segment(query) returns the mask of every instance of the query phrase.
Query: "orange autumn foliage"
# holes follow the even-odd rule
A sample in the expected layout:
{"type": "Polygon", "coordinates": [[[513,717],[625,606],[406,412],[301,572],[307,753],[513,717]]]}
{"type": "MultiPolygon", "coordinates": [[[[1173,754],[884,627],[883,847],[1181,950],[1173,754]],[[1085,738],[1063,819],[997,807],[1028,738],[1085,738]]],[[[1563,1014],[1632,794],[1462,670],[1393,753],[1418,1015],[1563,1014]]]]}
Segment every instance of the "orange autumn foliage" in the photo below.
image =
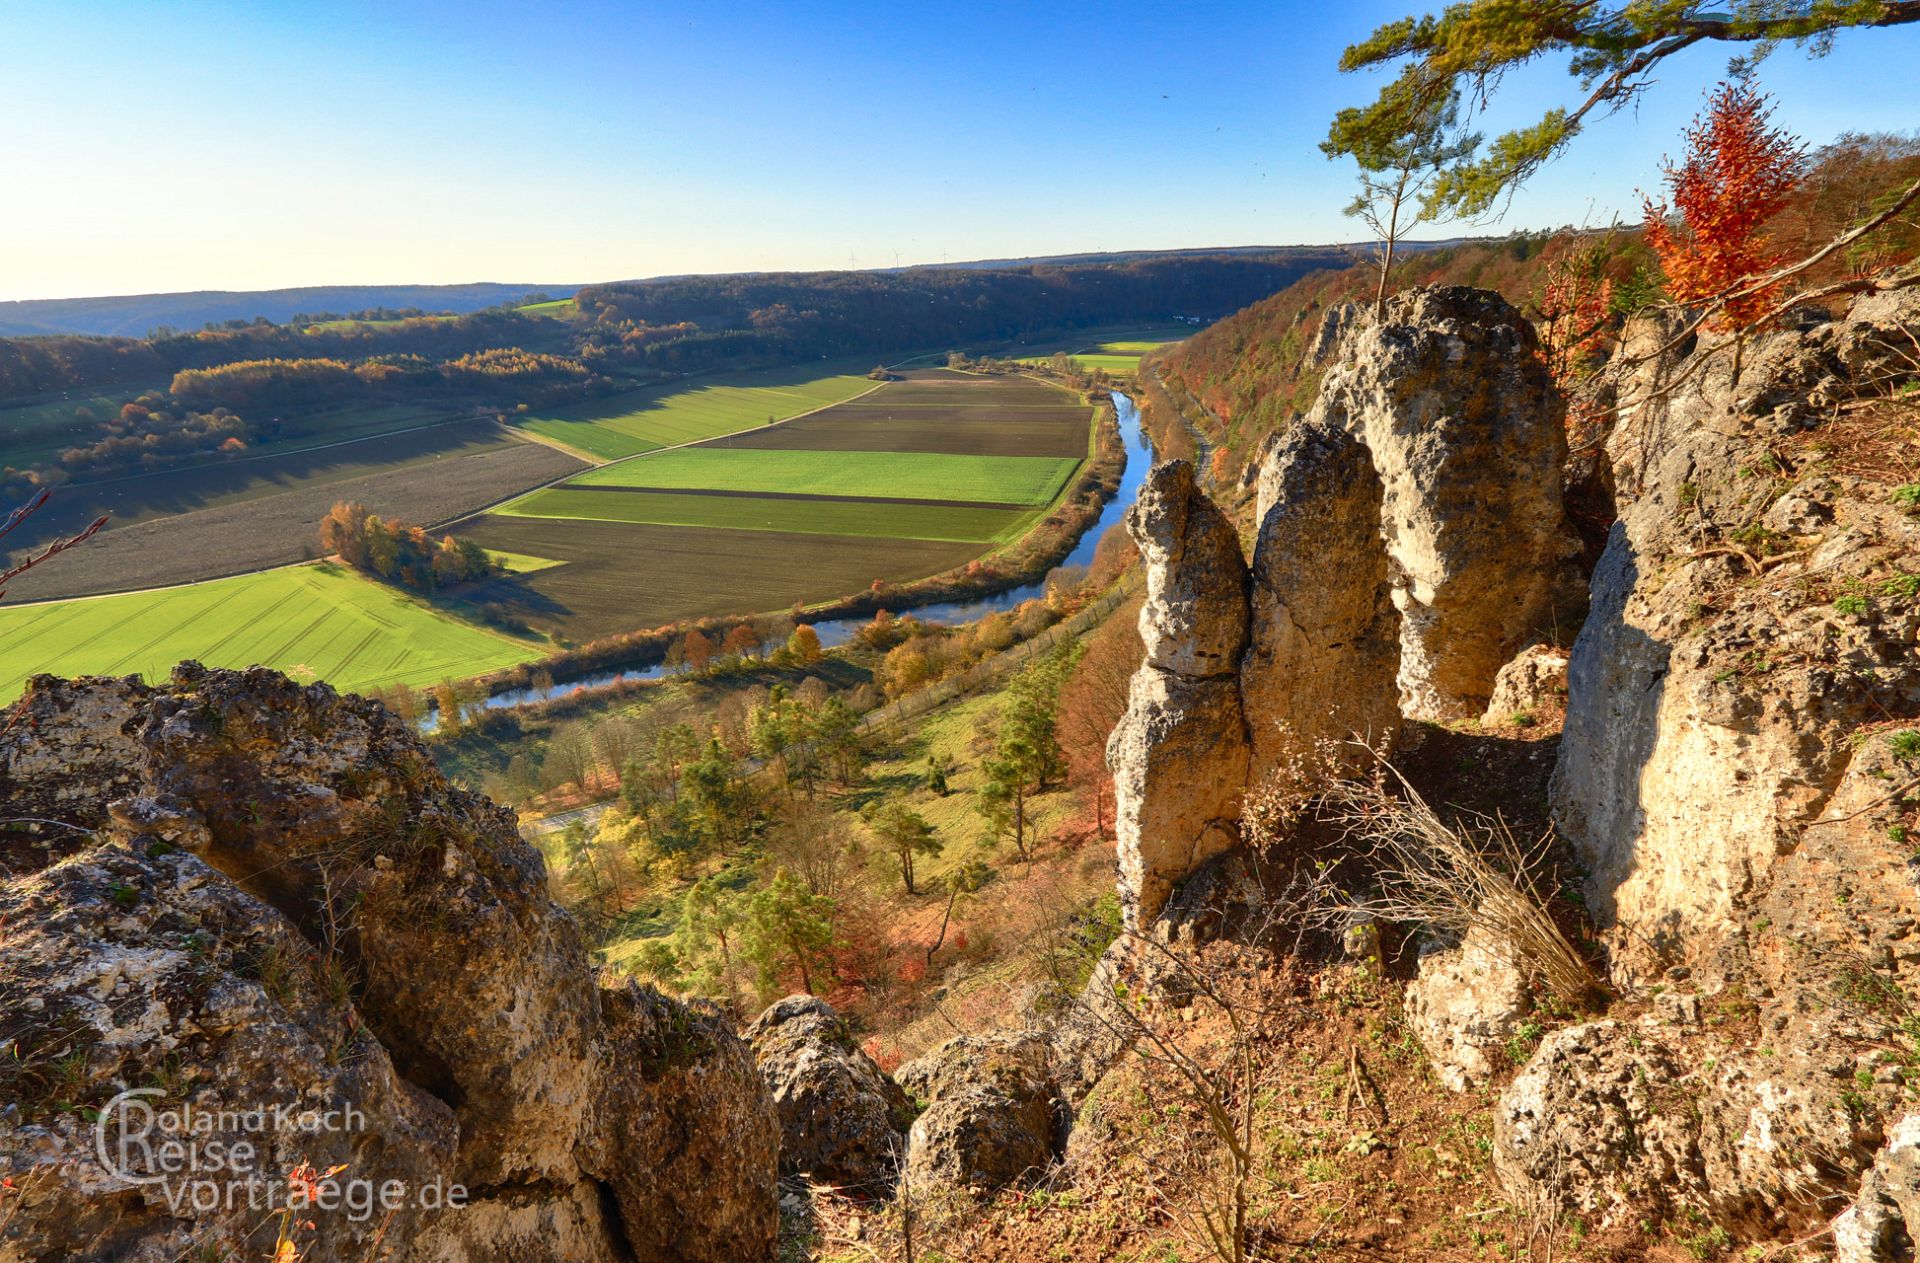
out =
{"type": "MultiPolygon", "coordinates": [[[[1643,199],[1648,241],[1660,259],[1672,298],[1686,305],[1712,302],[1750,285],[1779,263],[1762,236],[1761,227],[1784,207],[1798,182],[1803,147],[1790,133],[1770,126],[1771,106],[1764,95],[1745,82],[1723,83],[1711,97],[1707,111],[1687,130],[1687,155],[1680,165],[1665,164],[1665,177],[1680,224],[1676,229],[1668,206],[1643,199]]],[[[1718,329],[1745,329],[1765,314],[1774,297],[1771,287],[1728,299],[1711,324],[1718,329]]]]}

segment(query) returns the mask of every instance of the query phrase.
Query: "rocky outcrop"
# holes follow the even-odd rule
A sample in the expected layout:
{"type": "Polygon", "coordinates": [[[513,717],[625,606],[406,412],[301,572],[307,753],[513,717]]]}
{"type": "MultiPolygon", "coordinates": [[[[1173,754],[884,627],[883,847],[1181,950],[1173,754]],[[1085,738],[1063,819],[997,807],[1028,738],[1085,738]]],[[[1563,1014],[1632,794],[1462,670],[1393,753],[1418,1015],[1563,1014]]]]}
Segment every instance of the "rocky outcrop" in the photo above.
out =
{"type": "Polygon", "coordinates": [[[1572,580],[1564,565],[1576,552],[1561,502],[1561,477],[1567,456],[1562,405],[1548,378],[1530,322],[1496,294],[1462,287],[1414,289],[1391,298],[1382,314],[1348,332],[1307,424],[1318,419],[1344,425],[1365,443],[1383,493],[1381,530],[1393,568],[1393,599],[1401,614],[1400,681],[1402,710],[1413,718],[1451,720],[1481,714],[1499,670],[1546,620],[1572,580]]]}
{"type": "Polygon", "coordinates": [[[1898,349],[1920,325],[1920,294],[1909,291],[1862,301],[1850,319],[1761,335],[1740,352],[1710,339],[1655,355],[1676,337],[1676,321],[1652,316],[1630,326],[1624,342],[1648,357],[1615,373],[1622,418],[1607,444],[1620,497],[1619,516],[1593,578],[1591,611],[1572,652],[1566,725],[1552,790],[1554,817],[1586,870],[1588,903],[1602,925],[1618,927],[1615,974],[1627,982],[1647,981],[1677,964],[1711,979],[1737,976],[1748,953],[1741,915],[1762,899],[1847,775],[1863,731],[1894,716],[1920,714],[1920,616],[1901,585],[1920,568],[1920,528],[1891,501],[1889,486],[1844,471],[1783,464],[1781,437],[1814,423],[1847,429],[1836,402],[1870,391],[1888,392],[1912,367],[1898,349]]]}
{"type": "MultiPolygon", "coordinates": [[[[210,671],[185,663],[165,685],[38,678],[0,746],[0,797],[49,823],[7,840],[0,917],[10,930],[8,1039],[19,1052],[33,1108],[0,1117],[0,1150],[16,1183],[32,1189],[14,1226],[31,1258],[82,1257],[112,1241],[115,1258],[177,1258],[183,1245],[258,1254],[259,1210],[212,1205],[175,1214],[162,1186],[99,1167],[82,1123],[61,1102],[103,1104],[121,1085],[150,1084],[200,1111],[332,1109],[358,1122],[320,1136],[288,1125],[234,1125],[258,1145],[257,1174],[276,1179],[301,1160],[348,1181],[397,1179],[409,1192],[383,1238],[396,1257],[634,1258],[768,1257],[775,1229],[776,1116],[744,1048],[722,1019],[627,983],[596,983],[575,923],[547,899],[544,868],[506,811],[446,785],[411,732],[377,704],[261,671],[210,671]],[[456,1210],[412,1200],[425,1187],[462,1185],[472,1205],[456,1210]]],[[[303,1259],[360,1258],[379,1223],[325,1215],[303,1259]]]]}
{"type": "Polygon", "coordinates": [[[918,1194],[983,1195],[1040,1174],[1064,1148],[1069,1114],[1052,1070],[1052,1051],[1046,1038],[1035,1031],[959,1036],[928,1055],[899,1068],[895,1078],[924,1108],[908,1134],[907,1179],[918,1194]]]}
{"type": "Polygon", "coordinates": [[[1488,1080],[1505,1060],[1505,1049],[1531,1006],[1524,977],[1511,950],[1477,925],[1456,945],[1434,947],[1421,954],[1416,977],[1406,988],[1404,1004],[1408,1025],[1423,1046],[1439,1079],[1450,1090],[1461,1093],[1488,1080]]]}
{"type": "Polygon", "coordinates": [[[768,1007],[744,1032],[779,1113],[782,1131],[780,1165],[783,1173],[798,1173],[860,1193],[882,1194],[890,1190],[913,1111],[904,1091],[861,1049],[838,1014],[821,999],[797,994],[768,1007]]]}
{"type": "Polygon", "coordinates": [[[1523,650],[1504,666],[1497,675],[1481,723],[1490,727],[1535,723],[1549,714],[1558,713],[1566,706],[1568,655],[1565,651],[1544,645],[1533,645],[1523,650]]]}
{"type": "Polygon", "coordinates": [[[1318,416],[1290,430],[1261,469],[1256,506],[1257,535],[1253,549],[1251,642],[1241,665],[1241,691],[1251,739],[1250,780],[1256,784],[1277,773],[1305,782],[1366,758],[1348,742],[1391,743],[1401,722],[1395,681],[1399,663],[1399,620],[1392,604],[1388,559],[1380,544],[1381,487],[1364,446],[1349,431],[1318,416]]]}
{"type": "Polygon", "coordinates": [[[1236,671],[1248,640],[1248,575],[1237,535],[1227,518],[1197,489],[1192,465],[1174,460],[1153,469],[1125,521],[1141,550],[1148,586],[1139,621],[1146,658],[1132,681],[1129,707],[1109,739],[1107,758],[1114,775],[1123,907],[1131,925],[1149,924],[1178,882],[1207,859],[1236,845],[1238,807],[1248,779],[1248,742],[1236,671]]]}
{"type": "Polygon", "coordinates": [[[1147,660],[1134,679],[1131,706],[1108,745],[1115,778],[1123,894],[1130,926],[1147,926],[1176,883],[1236,843],[1236,807],[1251,784],[1287,792],[1369,760],[1356,738],[1376,748],[1392,744],[1403,716],[1449,720],[1482,713],[1502,665],[1547,623],[1569,586],[1565,563],[1576,550],[1562,508],[1560,481],[1566,454],[1561,414],[1527,321],[1494,294],[1437,288],[1398,296],[1380,317],[1348,308],[1322,322],[1318,355],[1339,347],[1313,412],[1262,452],[1251,571],[1228,522],[1196,488],[1192,467],[1176,461],[1155,469],[1127,521],[1146,564],[1148,596],[1140,618],[1147,660]]]}

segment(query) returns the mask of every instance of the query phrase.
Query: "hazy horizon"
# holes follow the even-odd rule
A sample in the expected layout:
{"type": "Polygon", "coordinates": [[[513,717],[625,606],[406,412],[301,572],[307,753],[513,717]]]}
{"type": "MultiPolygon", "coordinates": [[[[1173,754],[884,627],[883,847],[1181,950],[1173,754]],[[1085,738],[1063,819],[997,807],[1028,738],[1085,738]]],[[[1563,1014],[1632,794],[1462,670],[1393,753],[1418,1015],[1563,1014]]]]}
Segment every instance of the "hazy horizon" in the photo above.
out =
{"type": "MultiPolygon", "coordinates": [[[[1146,4],[975,7],[962,17],[853,4],[828,13],[744,4],[720,20],[648,4],[576,3],[535,13],[504,3],[93,4],[28,0],[9,11],[0,68],[37,116],[0,157],[12,197],[0,217],[19,249],[0,278],[0,301],[317,287],[460,284],[491,276],[528,276],[541,286],[664,275],[875,268],[1052,255],[1351,241],[1365,234],[1339,213],[1353,186],[1351,164],[1328,162],[1316,148],[1335,109],[1369,99],[1378,80],[1336,72],[1339,50],[1407,8],[1373,0],[1338,8],[1221,3],[1170,14],[1146,4]]],[[[1632,219],[1728,52],[1703,46],[1677,56],[1635,110],[1601,122],[1487,222],[1433,224],[1418,235],[1445,238],[1632,219]]],[[[1816,146],[1845,131],[1908,129],[1920,118],[1920,29],[1842,34],[1825,60],[1783,47],[1760,70],[1782,123],[1816,146]]],[[[1575,90],[1559,65],[1541,63],[1507,79],[1485,131],[1528,119],[1575,90]]]]}

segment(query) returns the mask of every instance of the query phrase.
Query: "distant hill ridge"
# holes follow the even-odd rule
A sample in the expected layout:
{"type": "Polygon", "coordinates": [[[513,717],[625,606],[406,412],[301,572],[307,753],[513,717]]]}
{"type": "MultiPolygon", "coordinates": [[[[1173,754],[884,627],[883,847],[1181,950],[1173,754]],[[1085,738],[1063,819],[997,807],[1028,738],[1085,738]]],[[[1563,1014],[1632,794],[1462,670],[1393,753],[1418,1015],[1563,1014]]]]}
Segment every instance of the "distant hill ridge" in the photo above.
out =
{"type": "Polygon", "coordinates": [[[363,285],[317,286],[258,291],[208,290],[176,293],[31,300],[0,302],[0,336],[79,334],[143,337],[163,325],[190,332],[210,323],[263,318],[280,323],[299,313],[348,312],[379,308],[416,308],[436,312],[472,312],[542,291],[556,297],[574,292],[578,284],[522,284],[478,282],[446,285],[363,285]]]}
{"type": "MultiPolygon", "coordinates": [[[[161,326],[192,332],[210,323],[263,318],[279,324],[300,313],[346,313],[376,308],[416,308],[431,312],[473,312],[540,292],[556,297],[574,294],[583,284],[473,282],[441,285],[419,284],[311,286],[257,291],[210,290],[154,294],[0,301],[0,337],[21,337],[67,334],[144,337],[161,326]]],[[[1237,246],[1085,253],[876,268],[875,273],[948,269],[969,271],[1110,263],[1118,265],[1148,260],[1190,257],[1318,257],[1358,248],[1338,245],[1297,245],[1293,246],[1237,246]]],[[[689,280],[699,273],[603,282],[624,285],[689,280]]],[[[1403,248],[1422,249],[1450,243],[1403,243],[1403,248]]],[[[751,272],[719,275],[777,275],[751,272]]]]}

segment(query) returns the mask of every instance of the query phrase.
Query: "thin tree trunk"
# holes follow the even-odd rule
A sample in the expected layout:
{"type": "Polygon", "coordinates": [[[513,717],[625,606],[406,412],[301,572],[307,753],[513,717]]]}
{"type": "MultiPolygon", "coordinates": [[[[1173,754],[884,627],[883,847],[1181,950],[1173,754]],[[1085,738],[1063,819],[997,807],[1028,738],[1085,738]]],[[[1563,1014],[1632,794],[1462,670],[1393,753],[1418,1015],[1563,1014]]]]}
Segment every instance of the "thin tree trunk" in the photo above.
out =
{"type": "Polygon", "coordinates": [[[950,876],[950,893],[945,909],[938,937],[926,951],[926,963],[930,970],[935,955],[944,943],[951,917],[960,888],[958,880],[950,876]]]}

